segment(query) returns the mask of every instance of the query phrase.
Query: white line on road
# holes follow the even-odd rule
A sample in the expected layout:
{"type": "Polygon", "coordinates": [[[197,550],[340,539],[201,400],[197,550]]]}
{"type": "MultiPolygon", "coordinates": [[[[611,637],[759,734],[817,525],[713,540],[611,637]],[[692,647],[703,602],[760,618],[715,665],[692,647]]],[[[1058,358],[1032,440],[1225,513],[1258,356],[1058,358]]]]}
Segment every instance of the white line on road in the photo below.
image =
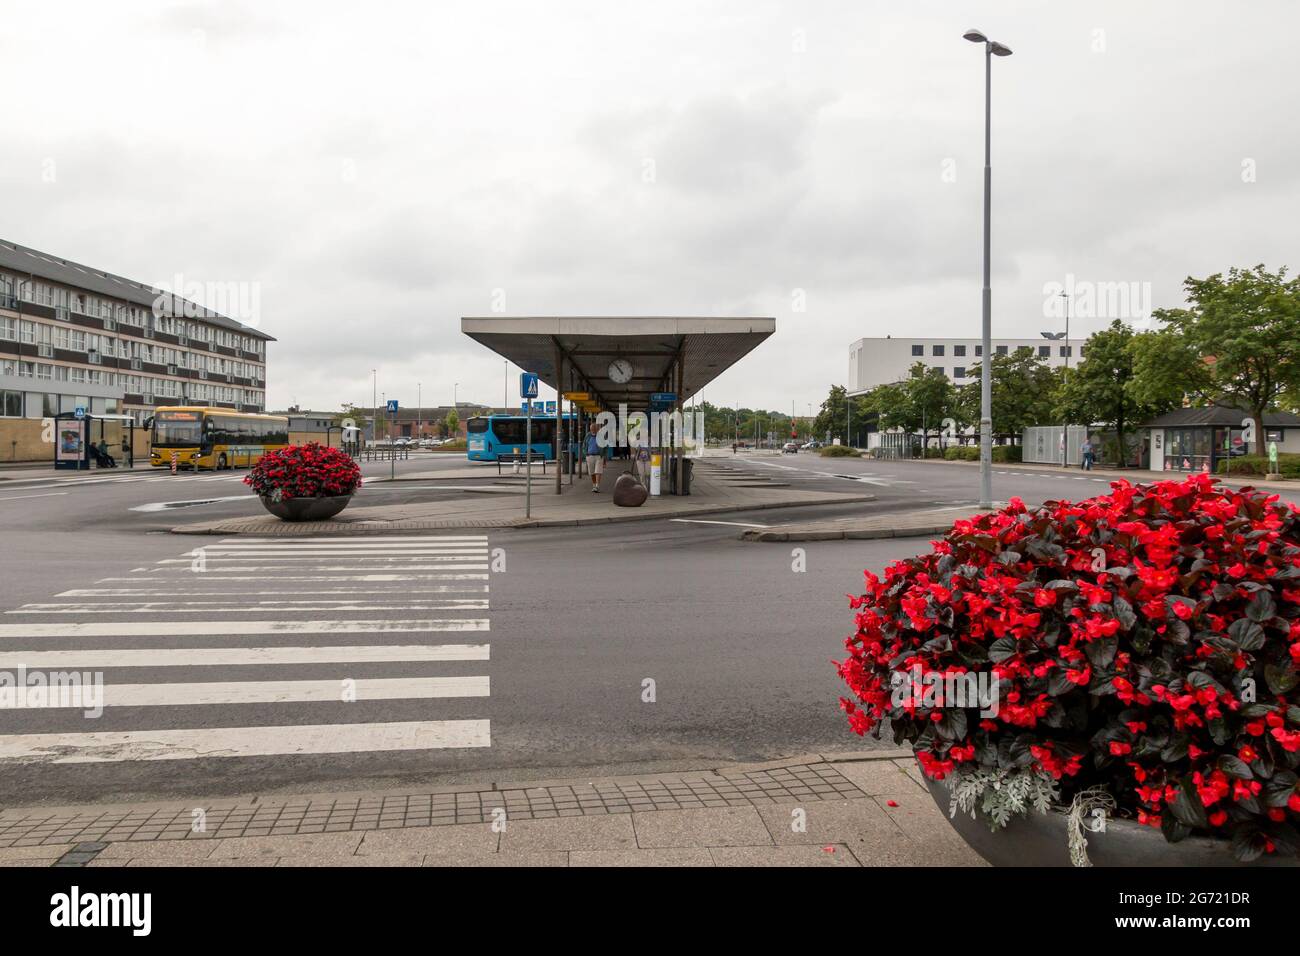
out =
{"type": "MultiPolygon", "coordinates": [[[[78,588],[61,592],[55,597],[110,597],[143,596],[230,597],[229,590],[199,590],[140,588],[78,588]]],[[[411,587],[401,585],[394,587],[350,587],[312,588],[314,594],[358,594],[362,595],[439,593],[444,594],[471,593],[487,593],[488,585],[482,585],[411,587]]],[[[287,590],[268,590],[240,591],[240,596],[303,594],[302,589],[287,590]]],[[[329,581],[334,579],[318,578],[309,578],[314,581],[329,581]]],[[[145,579],[134,578],[130,580],[134,583],[145,579]]],[[[269,580],[278,581],[283,579],[275,578],[269,580]]],[[[267,580],[262,577],[255,580],[267,580]]]]}
{"type": "Polygon", "coordinates": [[[0,498],[0,501],[7,501],[31,498],[58,496],[66,495],[68,492],[55,492],[53,493],[47,493],[27,495],[20,495],[0,498]]]}
{"type": "Polygon", "coordinates": [[[333,545],[350,546],[360,544],[370,545],[393,544],[399,545],[416,544],[427,544],[431,541],[441,544],[488,544],[486,535],[342,535],[331,535],[327,537],[310,537],[294,541],[287,541],[277,537],[224,537],[218,544],[235,546],[272,544],[287,548],[316,548],[321,545],[333,545]]]}
{"type": "Polygon", "coordinates": [[[693,523],[715,525],[720,525],[755,528],[764,528],[768,527],[767,525],[744,522],[736,522],[716,520],[674,518],[669,520],[674,522],[685,523],[693,523]]]}
{"type": "Polygon", "coordinates": [[[29,734],[0,737],[0,759],[30,762],[73,763],[253,756],[322,754],[483,747],[490,747],[490,721],[484,720],[437,721],[262,727],[49,734],[29,734]]]}
{"type": "MultiPolygon", "coordinates": [[[[421,558],[433,560],[447,560],[470,559],[486,560],[489,556],[486,550],[469,550],[434,548],[407,551],[377,552],[370,550],[352,550],[340,551],[320,550],[285,552],[274,550],[242,551],[218,551],[200,547],[194,551],[201,551],[210,560],[241,560],[251,558],[274,558],[287,561],[342,557],[352,557],[377,561],[400,561],[421,558]]],[[[166,559],[164,563],[174,563],[185,559],[166,559]]]]}
{"type": "Polygon", "coordinates": [[[204,648],[95,649],[44,651],[0,651],[0,667],[15,669],[20,667],[74,669],[126,667],[221,666],[304,664],[482,661],[490,660],[490,644],[450,644],[446,645],[372,645],[204,648]]]}
{"type": "MultiPolygon", "coordinates": [[[[397,611],[480,611],[488,609],[488,599],[464,599],[421,603],[347,600],[342,599],[289,601],[274,600],[234,603],[229,598],[221,601],[182,601],[33,603],[4,613],[9,614],[112,614],[116,613],[177,614],[263,613],[280,611],[303,612],[325,611],[370,612],[397,611]]],[[[443,627],[443,630],[474,629],[443,627]]]]}
{"type": "MultiPolygon", "coordinates": [[[[314,575],[278,575],[273,578],[276,582],[289,581],[336,582],[350,581],[371,582],[445,580],[461,581],[488,580],[490,575],[486,573],[431,573],[427,574],[368,574],[314,575]]],[[[196,582],[202,579],[197,573],[183,568],[157,569],[168,576],[155,577],[149,576],[108,577],[96,580],[96,584],[119,582],[139,583],[143,582],[158,583],[188,580],[196,582]]],[[[234,581],[252,581],[267,582],[267,577],[263,575],[230,575],[235,568],[209,568],[203,574],[219,575],[218,583],[234,581]]],[[[144,572],[146,568],[135,569],[144,572]]]]}
{"type": "Polygon", "coordinates": [[[131,511],[150,513],[175,509],[180,506],[193,505],[200,505],[240,500],[238,501],[257,502],[257,497],[250,494],[229,496],[215,498],[193,499],[181,501],[157,502],[144,504],[131,507],[131,511]]]}
{"type": "Polygon", "coordinates": [[[269,620],[261,621],[205,621],[185,622],[182,628],[170,622],[87,622],[0,624],[0,638],[93,636],[98,637],[133,636],[219,635],[228,636],[263,634],[310,633],[415,633],[427,631],[486,631],[490,629],[486,619],[450,620],[358,620],[322,621],[269,620]]]}
{"type": "MultiPolygon", "coordinates": [[[[489,571],[489,564],[474,564],[420,565],[403,564],[390,566],[393,570],[408,571],[489,571]]],[[[282,571],[287,569],[285,565],[276,564],[266,565],[237,565],[213,566],[210,561],[204,573],[217,573],[239,571],[258,572],[282,571]]],[[[347,572],[373,572],[385,566],[367,565],[317,565],[315,566],[294,566],[291,570],[300,571],[347,572]]],[[[194,559],[175,560],[167,559],[159,563],[191,565],[194,559]]],[[[155,571],[184,570],[180,568],[155,568],[155,571]]]]}
{"type": "MultiPolygon", "coordinates": [[[[185,706],[304,702],[336,702],[351,703],[372,700],[431,699],[491,696],[488,676],[457,676],[451,677],[355,678],[349,686],[342,683],[346,678],[327,680],[237,681],[176,683],[104,684],[101,702],[104,707],[137,706],[185,706]]],[[[51,690],[42,706],[46,708],[86,709],[85,694],[63,693],[51,690]]]]}

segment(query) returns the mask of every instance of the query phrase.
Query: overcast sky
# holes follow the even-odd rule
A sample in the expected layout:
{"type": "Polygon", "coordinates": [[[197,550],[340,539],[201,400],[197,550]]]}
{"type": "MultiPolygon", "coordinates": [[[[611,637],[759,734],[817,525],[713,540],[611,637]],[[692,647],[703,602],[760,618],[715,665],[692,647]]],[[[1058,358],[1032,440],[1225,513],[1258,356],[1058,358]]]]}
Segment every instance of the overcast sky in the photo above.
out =
{"type": "MultiPolygon", "coordinates": [[[[1258,263],[1299,265],[1300,162],[1295,47],[1300,5],[1292,2],[941,3],[937,2],[444,2],[8,2],[0,34],[0,75],[8,92],[0,164],[0,237],[148,282],[247,283],[269,335],[268,403],[328,409],[371,402],[372,367],[386,396],[428,405],[452,400],[502,401],[503,362],[458,332],[462,314],[678,314],[775,315],[778,333],[704,392],[713,401],[804,412],[847,376],[848,343],[864,335],[979,335],[983,53],[960,35],[974,25],[1016,51],[994,62],[994,336],[1033,335],[1059,321],[1043,315],[1050,283],[1137,282],[1157,307],[1181,304],[1183,278],[1258,263]]],[[[1071,324],[1085,332],[1107,323],[1101,314],[1071,324]]]]}

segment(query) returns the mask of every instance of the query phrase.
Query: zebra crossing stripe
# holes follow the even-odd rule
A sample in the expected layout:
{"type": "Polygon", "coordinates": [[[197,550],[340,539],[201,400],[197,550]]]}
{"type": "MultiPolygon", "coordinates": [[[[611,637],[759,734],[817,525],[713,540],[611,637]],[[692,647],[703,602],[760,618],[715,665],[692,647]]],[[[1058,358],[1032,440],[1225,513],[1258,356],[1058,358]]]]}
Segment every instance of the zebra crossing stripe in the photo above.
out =
{"type": "Polygon", "coordinates": [[[399,662],[485,661],[490,659],[490,644],[450,644],[446,645],[399,645],[260,647],[107,649],[15,651],[0,652],[0,667],[9,668],[85,669],[123,667],[215,666],[284,664],[384,663],[399,662]]]}
{"type": "MultiPolygon", "coordinates": [[[[429,699],[489,697],[489,678],[485,676],[456,676],[448,677],[365,678],[321,680],[237,681],[178,683],[105,684],[99,703],[104,707],[133,706],[169,706],[304,702],[357,702],[369,700],[429,699]]],[[[86,709],[86,696],[53,691],[48,694],[44,707],[86,709]]]]}
{"type": "MultiPolygon", "coordinates": [[[[488,631],[487,619],[458,619],[454,620],[324,620],[306,621],[284,620],[238,621],[203,621],[185,622],[183,631],[186,636],[209,635],[233,636],[267,634],[340,633],[403,633],[437,631],[488,631]]],[[[180,629],[172,622],[61,622],[50,623],[0,624],[0,638],[93,636],[98,637],[139,636],[174,636],[180,629]]]]}
{"type": "MultiPolygon", "coordinates": [[[[9,615],[24,614],[103,614],[126,613],[156,614],[221,613],[256,613],[281,610],[300,612],[320,610],[325,611],[480,611],[489,609],[487,599],[454,599],[428,602],[408,601],[396,603],[379,600],[335,599],[270,600],[237,602],[228,595],[224,600],[201,601],[144,601],[83,603],[79,602],[26,604],[21,608],[5,612],[9,615]]],[[[431,627],[430,630],[455,630],[475,628],[431,627]]]]}
{"type": "Polygon", "coordinates": [[[141,760],[163,760],[280,755],[300,755],[490,747],[490,722],[484,719],[314,725],[79,733],[27,734],[0,736],[0,760],[65,764],[141,760]]]}

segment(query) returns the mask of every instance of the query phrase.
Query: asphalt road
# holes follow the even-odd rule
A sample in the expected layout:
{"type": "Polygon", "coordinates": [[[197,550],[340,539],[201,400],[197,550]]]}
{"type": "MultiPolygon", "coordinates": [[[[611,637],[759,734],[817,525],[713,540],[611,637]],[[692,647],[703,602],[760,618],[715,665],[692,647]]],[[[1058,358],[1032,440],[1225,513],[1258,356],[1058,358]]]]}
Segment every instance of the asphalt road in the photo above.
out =
{"type": "MultiPolygon", "coordinates": [[[[0,709],[0,805],[356,789],[689,767],[860,747],[838,712],[839,683],[831,666],[853,624],[844,595],[858,591],[863,570],[925,547],[924,539],[816,542],[795,546],[738,541],[739,526],[851,512],[973,505],[979,471],[937,463],[837,460],[801,456],[736,458],[735,465],[795,486],[867,486],[878,497],[868,505],[726,514],[704,521],[666,520],[582,528],[454,533],[322,542],[178,537],[165,532],[180,520],[252,513],[261,507],[234,474],[163,475],[147,472],[82,479],[0,480],[0,667],[99,672],[110,696],[101,717],[67,707],[0,709]],[[344,680],[355,681],[355,700],[343,700],[344,680]],[[205,550],[199,574],[190,551],[205,550]]],[[[1006,472],[996,476],[996,497],[1081,498],[1107,490],[1107,478],[1006,472]]],[[[413,482],[364,487],[366,504],[457,494],[413,482]]],[[[460,457],[425,456],[397,467],[408,472],[464,465],[460,457]]],[[[369,476],[387,476],[387,463],[364,466],[369,476]]]]}

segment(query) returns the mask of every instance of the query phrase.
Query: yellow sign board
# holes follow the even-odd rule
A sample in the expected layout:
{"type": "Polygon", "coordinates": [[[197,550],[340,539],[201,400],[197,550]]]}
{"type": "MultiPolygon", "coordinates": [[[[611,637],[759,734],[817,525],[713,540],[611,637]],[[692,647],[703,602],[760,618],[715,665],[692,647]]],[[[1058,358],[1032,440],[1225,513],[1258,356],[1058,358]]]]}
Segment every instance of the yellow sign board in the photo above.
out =
{"type": "Polygon", "coordinates": [[[566,392],[562,394],[564,399],[576,402],[589,402],[591,398],[590,394],[585,392],[566,392]]]}

